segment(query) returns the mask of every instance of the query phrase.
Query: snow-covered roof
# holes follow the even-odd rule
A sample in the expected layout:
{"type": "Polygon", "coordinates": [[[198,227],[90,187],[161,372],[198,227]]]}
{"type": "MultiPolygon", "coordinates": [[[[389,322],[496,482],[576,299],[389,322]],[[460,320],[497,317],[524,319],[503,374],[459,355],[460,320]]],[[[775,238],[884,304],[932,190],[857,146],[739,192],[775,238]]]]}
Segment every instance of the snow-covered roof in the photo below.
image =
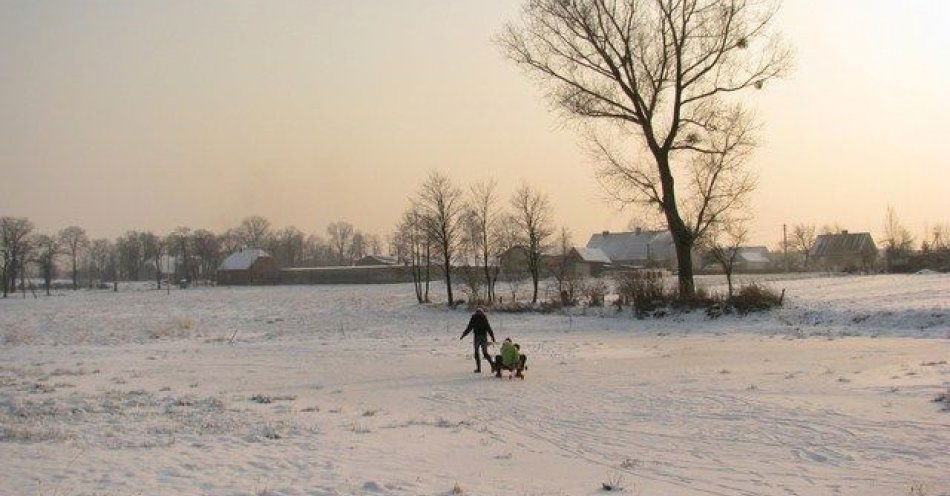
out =
{"type": "Polygon", "coordinates": [[[671,235],[669,231],[643,231],[634,232],[620,232],[616,233],[606,232],[592,235],[586,248],[594,248],[602,250],[611,262],[634,262],[652,260],[660,260],[672,258],[674,251],[671,235]]]}
{"type": "Polygon", "coordinates": [[[219,266],[218,270],[246,270],[250,268],[256,260],[262,257],[271,257],[266,251],[259,249],[247,248],[234,253],[227,257],[219,266]]]}
{"type": "Polygon", "coordinates": [[[610,259],[604,251],[598,248],[576,247],[574,249],[583,261],[588,262],[611,263],[610,259]]]}
{"type": "Polygon", "coordinates": [[[768,250],[765,246],[755,246],[753,247],[739,247],[738,257],[748,263],[769,263],[768,250]]]}
{"type": "Polygon", "coordinates": [[[365,255],[365,256],[356,261],[356,265],[397,265],[399,262],[398,258],[394,256],[378,255],[365,255]]]}

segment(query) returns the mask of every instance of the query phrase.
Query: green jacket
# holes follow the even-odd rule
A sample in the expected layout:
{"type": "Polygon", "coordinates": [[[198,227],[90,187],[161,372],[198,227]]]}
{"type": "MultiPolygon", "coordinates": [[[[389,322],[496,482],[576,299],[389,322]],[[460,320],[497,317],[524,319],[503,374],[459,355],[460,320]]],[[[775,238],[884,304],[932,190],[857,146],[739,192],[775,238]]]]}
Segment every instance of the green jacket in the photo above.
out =
{"type": "Polygon", "coordinates": [[[512,342],[506,341],[501,345],[501,353],[503,366],[510,367],[516,366],[519,362],[519,351],[512,342]]]}

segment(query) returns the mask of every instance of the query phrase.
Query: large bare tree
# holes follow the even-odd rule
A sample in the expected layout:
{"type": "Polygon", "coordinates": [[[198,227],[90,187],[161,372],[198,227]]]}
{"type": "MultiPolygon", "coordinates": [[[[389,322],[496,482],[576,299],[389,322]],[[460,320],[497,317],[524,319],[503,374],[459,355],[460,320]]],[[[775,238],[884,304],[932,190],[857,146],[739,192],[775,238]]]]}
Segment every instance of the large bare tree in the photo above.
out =
{"type": "Polygon", "coordinates": [[[452,283],[453,263],[461,236],[461,227],[460,222],[464,207],[462,191],[446,176],[438,171],[434,171],[428,177],[421,187],[416,199],[416,203],[420,211],[422,223],[426,233],[436,248],[436,253],[441,260],[446,288],[448,306],[454,306],[452,283]]]}
{"type": "MultiPolygon", "coordinates": [[[[703,235],[703,228],[715,224],[717,207],[703,204],[724,200],[729,193],[718,191],[725,171],[713,167],[717,156],[742,155],[749,146],[750,117],[729,98],[747,88],[761,88],[770,80],[784,75],[791,65],[791,53],[769,29],[778,2],[751,0],[526,0],[521,26],[509,25],[498,40],[508,56],[536,76],[552,101],[568,116],[580,118],[589,123],[595,151],[603,156],[607,189],[620,200],[650,203],[662,211],[676,246],[680,296],[687,299],[694,296],[691,249],[703,235]],[[706,194],[696,200],[676,182],[684,173],[689,190],[706,194]],[[630,148],[617,153],[610,137],[630,148]]],[[[741,178],[735,187],[744,191],[741,178]]]]}
{"type": "Polygon", "coordinates": [[[59,237],[65,254],[69,257],[71,264],[71,272],[73,289],[78,289],[78,266],[79,258],[84,250],[88,247],[90,242],[85,230],[78,226],[70,226],[62,229],[59,233],[59,237]]]}
{"type": "Polygon", "coordinates": [[[554,231],[551,219],[551,207],[546,195],[533,189],[527,185],[523,185],[511,196],[510,205],[512,209],[512,217],[518,227],[520,237],[526,256],[526,264],[532,280],[532,303],[537,303],[539,282],[543,271],[542,258],[550,237],[554,231]]]}

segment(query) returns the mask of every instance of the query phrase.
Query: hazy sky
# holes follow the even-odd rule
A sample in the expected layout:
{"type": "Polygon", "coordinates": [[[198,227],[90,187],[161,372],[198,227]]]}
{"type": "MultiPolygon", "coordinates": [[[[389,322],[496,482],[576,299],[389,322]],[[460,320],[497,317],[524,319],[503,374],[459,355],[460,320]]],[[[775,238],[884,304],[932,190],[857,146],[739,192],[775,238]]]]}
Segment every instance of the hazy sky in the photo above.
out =
{"type": "MultiPolygon", "coordinates": [[[[79,223],[94,236],[114,236],[131,228],[166,231],[178,225],[223,230],[251,214],[265,215],[277,226],[293,224],[308,232],[323,232],[327,223],[342,218],[369,232],[388,233],[409,196],[432,168],[439,168],[462,183],[496,177],[507,195],[522,179],[550,194],[559,224],[570,228],[579,244],[593,231],[624,229],[630,216],[605,201],[577,135],[548,107],[539,90],[491,44],[491,37],[520,11],[521,0],[338,1],[332,2],[56,1],[0,1],[0,215],[30,216],[42,231],[79,223]]],[[[950,116],[950,1],[786,0],[777,25],[797,51],[794,76],[752,96],[763,126],[762,145],[754,160],[760,183],[754,197],[754,241],[775,244],[783,222],[838,223],[849,229],[879,232],[889,203],[918,237],[927,224],[950,221],[950,116]]]]}

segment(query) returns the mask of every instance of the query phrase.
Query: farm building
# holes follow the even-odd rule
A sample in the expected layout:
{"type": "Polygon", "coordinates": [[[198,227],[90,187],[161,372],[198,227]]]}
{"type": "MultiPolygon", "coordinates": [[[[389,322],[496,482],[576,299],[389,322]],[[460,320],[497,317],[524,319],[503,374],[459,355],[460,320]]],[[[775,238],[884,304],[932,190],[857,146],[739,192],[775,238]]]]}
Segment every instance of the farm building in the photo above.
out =
{"type": "Polygon", "coordinates": [[[605,231],[601,233],[592,235],[586,247],[588,249],[596,249],[604,253],[613,265],[618,266],[641,267],[664,267],[671,268],[676,266],[676,253],[671,234],[667,231],[652,231],[638,229],[632,232],[614,232],[605,231]]]}
{"type": "Polygon", "coordinates": [[[379,284],[404,283],[412,281],[412,273],[409,267],[400,265],[373,265],[371,266],[342,266],[299,268],[284,268],[279,271],[279,282],[283,284],[379,284]]]}
{"type": "MultiPolygon", "coordinates": [[[[738,247],[733,266],[734,270],[738,272],[759,272],[768,270],[772,264],[771,254],[766,246],[744,246],[738,247]]],[[[704,270],[715,272],[720,272],[722,269],[721,265],[712,257],[707,255],[704,259],[704,270]]],[[[727,253],[731,253],[731,249],[727,253]]]]}
{"type": "Polygon", "coordinates": [[[275,260],[266,251],[259,249],[243,249],[230,255],[222,262],[217,271],[217,284],[223,285],[272,284],[277,282],[278,271],[275,260]]]}
{"type": "Polygon", "coordinates": [[[356,266],[390,266],[399,265],[398,257],[381,255],[367,255],[357,260],[354,264],[356,266]]]}
{"type": "Polygon", "coordinates": [[[571,271],[575,276],[584,277],[596,277],[601,275],[605,269],[610,263],[610,259],[602,250],[594,248],[578,247],[573,247],[566,256],[566,263],[561,255],[544,255],[543,262],[550,272],[555,272],[566,269],[571,271]]]}
{"type": "Polygon", "coordinates": [[[869,232],[850,233],[844,230],[839,233],[822,234],[817,237],[809,253],[809,258],[816,266],[829,271],[868,271],[874,268],[878,253],[877,248],[869,232]]]}

